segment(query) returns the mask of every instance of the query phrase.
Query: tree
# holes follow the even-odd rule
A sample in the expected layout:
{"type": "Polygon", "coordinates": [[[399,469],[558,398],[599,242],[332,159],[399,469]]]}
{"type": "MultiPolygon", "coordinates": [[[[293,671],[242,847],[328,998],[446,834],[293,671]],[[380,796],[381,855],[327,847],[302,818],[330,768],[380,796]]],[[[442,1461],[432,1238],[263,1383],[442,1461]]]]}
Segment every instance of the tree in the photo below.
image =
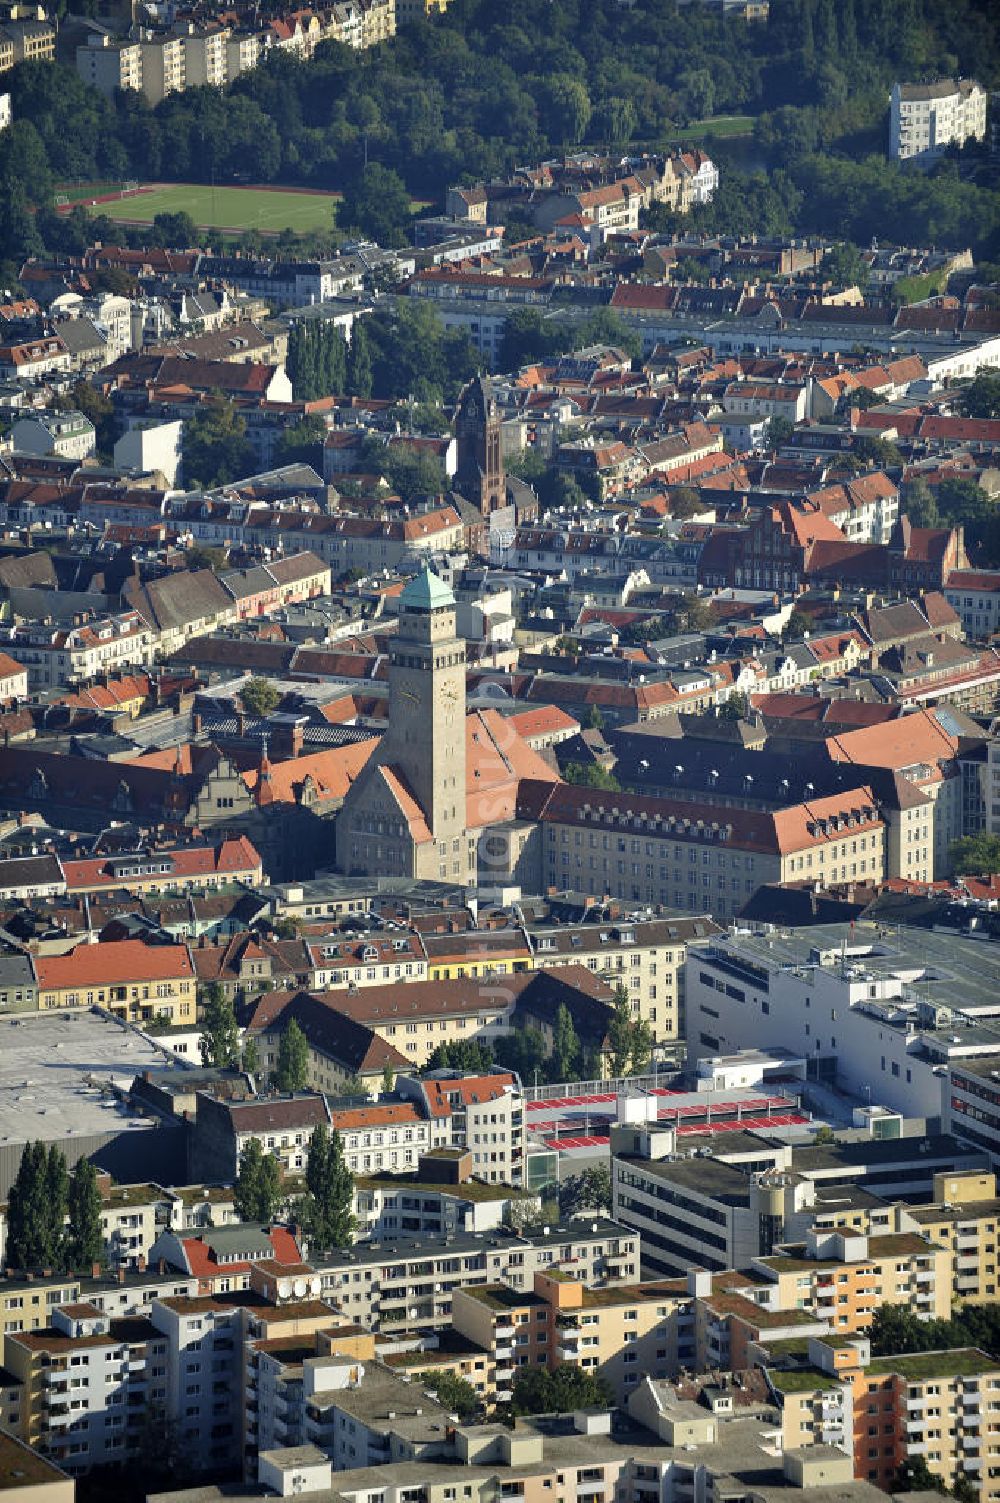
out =
{"type": "Polygon", "coordinates": [[[276,467],[299,463],[311,465],[315,468],[322,469],[322,446],[327,434],[327,425],[319,414],[309,414],[282,430],[275,444],[273,462],[276,467]]]}
{"type": "Polygon", "coordinates": [[[118,432],[118,416],[113,402],[88,381],[82,380],[75,383],[65,397],[60,399],[59,405],[67,410],[78,410],[94,424],[97,453],[110,460],[118,432]]]}
{"type": "Polygon", "coordinates": [[[620,783],[613,774],[595,762],[586,763],[572,760],[566,766],[563,772],[564,780],[571,784],[609,791],[620,791],[620,783]]]}
{"type": "Polygon", "coordinates": [[[249,714],[265,718],[275,710],[280,702],[281,696],[280,692],[273,683],[266,679],[258,677],[252,677],[240,692],[240,698],[245,711],[249,714]]]}
{"type": "Polygon", "coordinates": [[[960,407],[967,417],[979,419],[993,419],[1000,418],[1000,373],[994,371],[980,370],[972,382],[965,388],[960,397],[960,407]]]}
{"type": "Polygon", "coordinates": [[[680,485],[669,490],[670,517],[676,520],[683,520],[699,513],[704,509],[699,492],[695,487],[688,485],[680,485]]]}
{"type": "Polygon", "coordinates": [[[587,720],[587,728],[597,730],[603,730],[605,724],[604,717],[598,704],[592,703],[588,711],[587,720]]]}
{"type": "Polygon", "coordinates": [[[365,165],[348,186],[337,209],[337,222],[343,228],[357,231],[384,247],[401,247],[407,244],[405,230],[412,218],[409,194],[404,182],[397,172],[377,162],[365,165]]]}
{"type": "Polygon", "coordinates": [[[340,1134],[320,1123],[314,1130],[310,1138],[306,1170],[307,1194],[303,1208],[304,1220],[316,1244],[325,1251],[349,1246],[357,1223],[353,1214],[354,1180],[346,1161],[340,1134]]]}
{"type": "Polygon", "coordinates": [[[48,1152],[43,1142],[25,1143],[16,1177],[8,1196],[8,1224],[6,1259],[11,1267],[28,1270],[55,1265],[60,1252],[68,1197],[64,1158],[60,1174],[57,1162],[50,1164],[51,1155],[63,1156],[54,1145],[48,1152]]]}
{"type": "Polygon", "coordinates": [[[414,1373],[413,1381],[436,1395],[439,1402],[451,1413],[455,1414],[462,1425],[475,1422],[482,1414],[482,1403],[474,1388],[467,1380],[448,1370],[437,1372],[432,1370],[414,1373]]]}
{"type": "Polygon", "coordinates": [[[260,1071],[260,1058],[258,1045],[256,1039],[251,1036],[244,1041],[242,1060],[242,1069],[252,1077],[256,1077],[260,1071]]]}
{"type": "Polygon", "coordinates": [[[638,1016],[634,1010],[628,989],[619,983],[614,990],[612,1007],[613,1013],[608,1029],[608,1038],[611,1046],[610,1073],[614,1077],[640,1073],[649,1065],[654,1039],[649,1023],[638,1016]]]}
{"type": "Polygon", "coordinates": [[[515,1377],[510,1408],[513,1415],[549,1413],[566,1413],[588,1408],[608,1408],[612,1402],[612,1396],[605,1380],[597,1375],[588,1373],[574,1364],[564,1363],[552,1372],[540,1367],[519,1369],[515,1377]]]}
{"type": "Polygon", "coordinates": [[[906,485],[901,508],[915,527],[932,528],[939,526],[940,519],[936,497],[927,482],[920,477],[906,485]]]}
{"type": "Polygon", "coordinates": [[[558,1191],[560,1216],[569,1217],[584,1211],[594,1211],[609,1212],[612,1205],[612,1189],[610,1168],[604,1164],[586,1168],[579,1174],[570,1176],[561,1182],[558,1191]]]}
{"type": "Polygon", "coordinates": [[[185,211],[174,212],[157,214],[154,218],[149,238],[151,243],[164,248],[182,250],[198,245],[198,232],[197,227],[191,215],[185,211]]]}
{"type": "Polygon", "coordinates": [[[768,419],[765,440],[765,448],[771,451],[775,451],[790,438],[794,431],[794,423],[784,417],[775,415],[768,419]]]}
{"type": "Polygon", "coordinates": [[[952,869],[957,875],[968,874],[981,876],[1000,872],[1000,836],[983,832],[975,835],[964,837],[953,842],[950,847],[949,854],[952,869]]]}
{"type": "Polygon", "coordinates": [[[906,1458],[899,1466],[892,1487],[892,1491],[935,1492],[944,1495],[948,1492],[940,1476],[932,1472],[922,1455],[906,1458]]]}
{"type": "Polygon", "coordinates": [[[89,1159],[83,1158],[78,1161],[69,1182],[68,1195],[69,1228],[66,1237],[66,1260],[70,1268],[79,1271],[88,1270],[102,1257],[104,1250],[104,1238],[101,1219],[102,1202],[96,1169],[89,1159]]]}
{"type": "Polygon", "coordinates": [[[208,569],[215,573],[219,573],[227,567],[227,557],[224,549],[203,544],[193,544],[186,552],[186,561],[189,571],[208,569]]]}
{"type": "Polygon", "coordinates": [[[556,1015],[550,1064],[552,1080],[558,1082],[571,1081],[575,1078],[581,1055],[581,1045],[569,1010],[565,1003],[560,1003],[556,1015]]]}
{"type": "Polygon", "coordinates": [[[395,1080],[395,1070],[391,1064],[387,1063],[384,1068],[382,1079],[382,1092],[387,1095],[393,1092],[395,1080]]]}
{"type": "Polygon", "coordinates": [[[444,490],[446,482],[443,464],[437,456],[399,441],[386,444],[377,438],[371,438],[362,445],[360,464],[362,470],[380,474],[388,481],[393,491],[407,502],[423,497],[440,495],[444,490]]]}
{"type": "Polygon", "coordinates": [[[235,1068],[239,1061],[239,1030],[232,1001],[227,997],[221,984],[212,981],[205,989],[203,1001],[202,1028],[199,1046],[203,1065],[224,1069],[235,1068]]]}
{"type": "Polygon", "coordinates": [[[274,1080],[279,1092],[290,1093],[303,1090],[307,1084],[309,1060],[309,1047],[305,1035],[294,1017],[283,1032],[279,1042],[277,1064],[274,1074],[274,1080]]]}
{"type": "Polygon", "coordinates": [[[748,717],[750,709],[750,703],[746,694],[739,691],[733,691],[719,709],[719,718],[728,720],[737,721],[748,717]]]}
{"type": "Polygon", "coordinates": [[[368,334],[361,320],[355,320],[346,363],[346,377],[347,391],[349,395],[367,397],[372,394],[373,374],[368,334]]]}
{"type": "Polygon", "coordinates": [[[494,1055],[490,1045],[473,1039],[440,1043],[435,1048],[421,1072],[423,1074],[439,1069],[456,1069],[468,1074],[481,1074],[487,1072],[494,1062],[494,1055]]]}
{"type": "Polygon", "coordinates": [[[253,467],[253,451],[246,437],[246,423],[231,401],[219,395],[210,396],[200,411],[183,423],[183,460],[185,481],[190,485],[198,485],[206,488],[227,483],[250,473],[253,467]]]}
{"type": "Polygon", "coordinates": [[[268,1224],[274,1219],[282,1197],[282,1176],[280,1163],[273,1153],[265,1154],[259,1138],[251,1137],[240,1155],[239,1171],[234,1188],[234,1207],[240,1220],[268,1224]]]}
{"type": "Polygon", "coordinates": [[[524,1085],[536,1084],[539,1076],[544,1079],[547,1072],[546,1046],[544,1037],[540,1029],[528,1026],[495,1040],[493,1047],[496,1064],[517,1074],[524,1085]]]}
{"type": "Polygon", "coordinates": [[[61,1149],[54,1144],[50,1144],[46,1157],[44,1185],[45,1191],[44,1222],[44,1232],[50,1263],[61,1263],[65,1250],[65,1226],[69,1197],[69,1178],[66,1158],[61,1149]]]}
{"type": "Polygon", "coordinates": [[[549,135],[552,140],[565,145],[575,145],[582,141],[590,121],[592,112],[591,101],[586,86],[578,79],[567,74],[555,73],[543,81],[542,97],[539,102],[545,113],[549,135]]]}
{"type": "Polygon", "coordinates": [[[870,269],[859,248],[851,242],[843,241],[831,247],[825,254],[822,264],[822,270],[825,276],[837,285],[845,287],[856,286],[862,289],[868,284],[870,269]]]}
{"type": "Polygon", "coordinates": [[[885,1303],[876,1310],[866,1333],[871,1341],[872,1355],[892,1355],[928,1349],[925,1345],[929,1338],[928,1323],[921,1320],[915,1312],[904,1305],[885,1303]]]}
{"type": "Polygon", "coordinates": [[[688,630],[694,632],[702,632],[712,629],[715,624],[715,615],[708,600],[690,593],[683,598],[681,614],[688,630]]]}
{"type": "Polygon", "coordinates": [[[814,630],[815,624],[813,617],[794,606],[782,631],[783,640],[798,640],[814,630]]]}

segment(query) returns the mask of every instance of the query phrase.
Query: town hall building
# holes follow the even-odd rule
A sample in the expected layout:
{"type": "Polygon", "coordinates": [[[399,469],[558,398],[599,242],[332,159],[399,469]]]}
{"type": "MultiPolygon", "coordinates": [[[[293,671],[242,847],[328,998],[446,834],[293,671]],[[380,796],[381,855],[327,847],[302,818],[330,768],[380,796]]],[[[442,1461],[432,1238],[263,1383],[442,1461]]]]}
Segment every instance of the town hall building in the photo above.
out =
{"type": "Polygon", "coordinates": [[[512,723],[494,710],[466,713],[466,659],[464,641],[456,634],[456,604],[451,589],[427,567],[407,584],[399,598],[399,630],[392,640],[389,669],[389,714],[387,731],[347,791],[336,825],[337,866],[344,874],[398,876],[468,885],[477,884],[485,834],[514,821],[521,780],[559,781],[550,767],[517,733],[512,723]]]}

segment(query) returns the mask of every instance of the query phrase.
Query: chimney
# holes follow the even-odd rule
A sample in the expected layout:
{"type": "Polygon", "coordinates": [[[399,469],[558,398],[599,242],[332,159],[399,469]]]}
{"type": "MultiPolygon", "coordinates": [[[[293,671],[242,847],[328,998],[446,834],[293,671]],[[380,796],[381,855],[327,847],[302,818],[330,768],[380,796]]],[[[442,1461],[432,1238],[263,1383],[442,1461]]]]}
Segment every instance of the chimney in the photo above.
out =
{"type": "Polygon", "coordinates": [[[126,1271],[123,1266],[119,1266],[117,1273],[117,1280],[120,1285],[124,1284],[126,1280],[126,1271]]]}
{"type": "Polygon", "coordinates": [[[99,1261],[94,1261],[91,1266],[91,1275],[95,1280],[101,1277],[101,1265],[99,1261]]]}
{"type": "Polygon", "coordinates": [[[140,1272],[145,1272],[147,1268],[147,1257],[143,1254],[139,1254],[136,1261],[137,1270],[140,1272]]]}

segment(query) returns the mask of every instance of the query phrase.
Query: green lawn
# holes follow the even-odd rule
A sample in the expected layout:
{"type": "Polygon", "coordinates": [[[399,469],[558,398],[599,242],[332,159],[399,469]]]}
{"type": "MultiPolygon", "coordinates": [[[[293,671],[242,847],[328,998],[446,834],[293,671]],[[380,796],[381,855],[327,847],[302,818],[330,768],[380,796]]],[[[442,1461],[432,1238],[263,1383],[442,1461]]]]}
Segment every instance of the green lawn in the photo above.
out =
{"type": "Polygon", "coordinates": [[[678,133],[673,139],[684,140],[700,137],[710,137],[721,138],[751,135],[755,118],[750,115],[719,115],[690,122],[683,132],[678,133]]]}
{"type": "MultiPolygon", "coordinates": [[[[337,195],[226,186],[175,184],[165,185],[96,204],[92,212],[105,214],[114,220],[133,223],[151,223],[157,214],[188,212],[199,227],[234,231],[252,229],[273,233],[287,228],[299,233],[322,231],[331,228],[337,195]]],[[[85,190],[76,190],[80,198],[86,198],[85,190]]]]}

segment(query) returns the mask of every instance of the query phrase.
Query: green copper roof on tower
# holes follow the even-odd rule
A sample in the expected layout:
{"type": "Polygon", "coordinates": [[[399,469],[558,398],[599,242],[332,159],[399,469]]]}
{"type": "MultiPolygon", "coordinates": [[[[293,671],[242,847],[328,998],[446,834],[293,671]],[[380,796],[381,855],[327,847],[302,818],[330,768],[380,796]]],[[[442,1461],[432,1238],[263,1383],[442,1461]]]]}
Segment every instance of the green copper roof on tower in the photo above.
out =
{"type": "Polygon", "coordinates": [[[421,573],[410,580],[404,588],[400,596],[400,606],[405,609],[429,610],[455,606],[454,596],[450,587],[426,565],[421,573]]]}

